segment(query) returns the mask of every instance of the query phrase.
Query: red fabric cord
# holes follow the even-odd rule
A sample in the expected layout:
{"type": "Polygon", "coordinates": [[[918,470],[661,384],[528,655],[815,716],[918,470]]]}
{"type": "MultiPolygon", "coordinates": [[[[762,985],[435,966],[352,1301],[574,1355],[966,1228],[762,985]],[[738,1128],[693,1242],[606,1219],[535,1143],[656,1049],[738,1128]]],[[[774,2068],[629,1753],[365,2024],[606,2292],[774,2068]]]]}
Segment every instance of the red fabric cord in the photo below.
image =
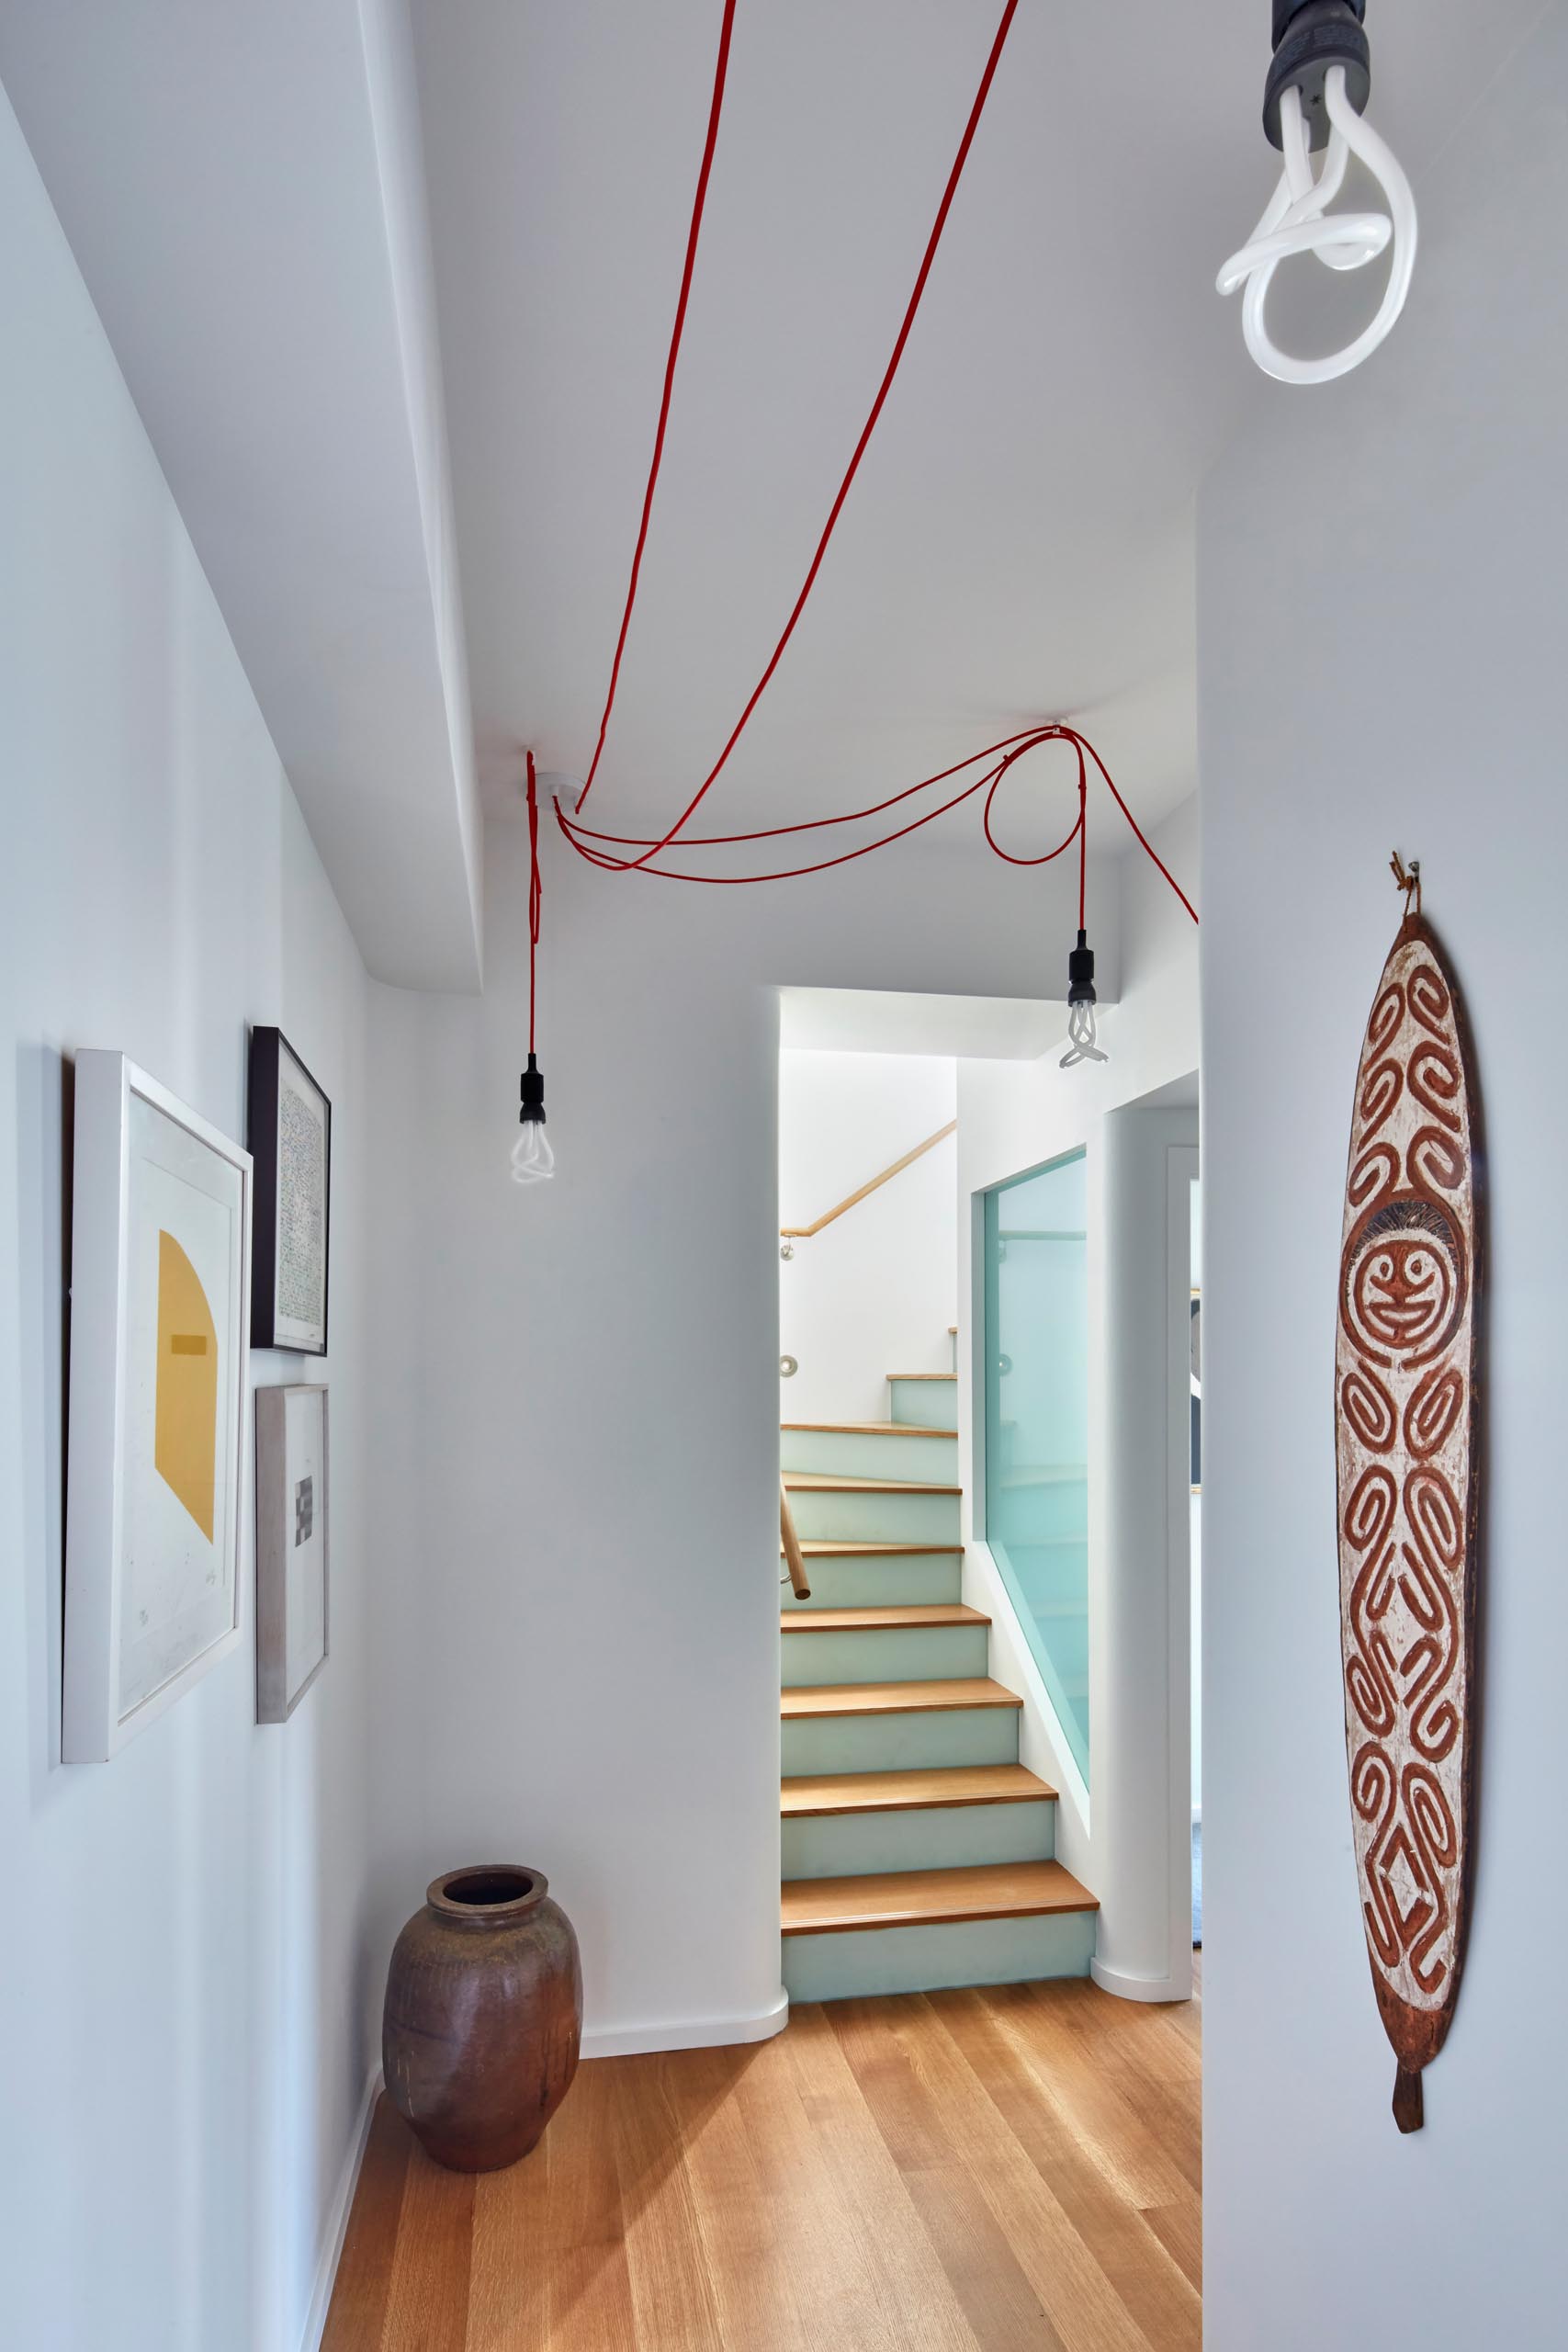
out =
{"type": "MultiPolygon", "coordinates": [[[[675,840],[722,772],[779,665],[814,586],[851,489],[875,429],[908,345],[949,215],[1017,8],[1018,0],[1007,0],[926,246],[913,288],[886,370],[830,509],[803,582],[777,643],[715,763],[668,832],[629,865],[641,865],[675,840]]],[[[694,212],[688,266],[693,256],[700,214],[694,212]]],[[[716,110],[709,139],[715,134],[721,80],[716,87],[716,110]]],[[[578,807],[580,812],[593,777],[592,769],[578,807]]],[[[677,326],[686,301],[683,283],[677,326]]],[[[705,176],[699,184],[699,203],[705,192],[705,176]]],[[[630,616],[629,598],[622,637],[630,616]]]]}
{"type": "Polygon", "coordinates": [[[1091,758],[1135,837],[1196,924],[1197,911],[1145,836],[1092,742],[1070,727],[1055,721],[997,743],[881,801],[845,814],[737,834],[696,837],[682,846],[692,849],[739,845],[830,828],[875,816],[1001,751],[1005,755],[975,781],[905,825],[840,854],[793,867],[743,875],[716,875],[649,865],[644,857],[629,861],[588,845],[597,842],[658,854],[667,843],[592,831],[571,823],[556,801],[555,811],[559,831],[581,857],[606,872],[637,871],[660,878],[730,887],[795,878],[852,863],[922,828],[984,790],[983,827],[987,842],[998,856],[1011,864],[1034,867],[1059,858],[1077,839],[1080,843],[1079,928],[1084,927],[1087,870],[1087,760],[1091,758]],[[998,790],[1010,768],[1028,752],[1055,740],[1073,743],[1077,756],[1079,809],[1072,830],[1056,847],[1033,858],[1005,851],[992,831],[991,812],[998,790]]]}
{"type": "MultiPolygon", "coordinates": [[[[1050,721],[1022,729],[871,805],[838,815],[740,832],[682,838],[685,825],[718,778],[778,667],[816,582],[833,534],[903,358],[953,204],[1016,11],[1017,0],[1007,0],[888,363],[782,634],[720,754],[670,830],[656,839],[598,831],[569,820],[557,799],[554,809],[560,832],[579,856],[604,872],[642,872],[657,878],[732,887],[795,878],[843,866],[904,838],[983,792],[983,831],[995,854],[1016,866],[1041,866],[1063,855],[1077,841],[1079,854],[1078,928],[1086,929],[1089,763],[1091,759],[1138,842],[1196,923],[1196,910],[1138,825],[1099,752],[1089,740],[1065,722],[1050,721]],[[995,797],[1011,768],[1030,752],[1055,741],[1072,743],[1077,756],[1078,809],[1073,828],[1055,848],[1030,858],[1004,849],[991,829],[995,797]],[[984,763],[993,762],[978,777],[906,823],[840,854],[789,867],[739,876],[656,866],[652,862],[678,841],[689,852],[782,840],[874,819],[984,763]]],[[[736,0],[726,0],[705,143],[697,185],[652,454],[631,571],[597,743],[577,810],[580,817],[601,761],[633,612],[664,447],[677,367],[723,104],[736,0]]],[[[534,1050],[534,978],[541,905],[536,772],[531,752],[526,764],[530,838],[530,1052],[534,1050]]]]}
{"type": "Polygon", "coordinates": [[[725,1],[707,131],[696,187],[679,295],[666,365],[658,422],[627,592],[594,752],[579,804],[580,808],[594,781],[615,698],[623,656],[637,592],[640,571],[662,458],[674,382],[721,115],[737,0],[725,1]]]}
{"type": "Polygon", "coordinates": [[[538,852],[538,816],[536,763],[531,750],[526,756],[526,794],[530,857],[530,878],[528,910],[529,931],[529,1023],[528,1049],[531,1056],[536,1052],[536,952],[541,932],[542,886],[538,852]]]}

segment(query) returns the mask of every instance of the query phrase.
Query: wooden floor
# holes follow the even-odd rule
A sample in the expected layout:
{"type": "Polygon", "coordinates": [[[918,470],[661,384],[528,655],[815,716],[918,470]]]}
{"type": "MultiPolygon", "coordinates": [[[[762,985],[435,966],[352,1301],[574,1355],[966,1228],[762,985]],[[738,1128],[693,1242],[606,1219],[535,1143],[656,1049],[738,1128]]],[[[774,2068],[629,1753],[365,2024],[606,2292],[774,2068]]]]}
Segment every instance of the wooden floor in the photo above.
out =
{"type": "Polygon", "coordinates": [[[378,2108],[321,2352],[1200,2352],[1199,2008],[1131,2005],[1074,1982],[798,2007],[784,2035],[751,2048],[587,2063],[537,2152],[513,2170],[475,2179],[444,2173],[424,2158],[385,2098],[378,2108]]]}

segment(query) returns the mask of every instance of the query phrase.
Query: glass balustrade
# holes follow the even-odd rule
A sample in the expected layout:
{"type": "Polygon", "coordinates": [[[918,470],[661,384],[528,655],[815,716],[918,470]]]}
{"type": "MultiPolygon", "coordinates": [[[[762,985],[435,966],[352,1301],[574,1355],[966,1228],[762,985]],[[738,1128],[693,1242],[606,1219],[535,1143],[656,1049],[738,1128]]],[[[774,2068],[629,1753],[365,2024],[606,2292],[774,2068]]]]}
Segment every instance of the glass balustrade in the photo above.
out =
{"type": "Polygon", "coordinates": [[[1077,1766],[1088,1782],[1089,1741],[1088,1569],[1088,1331],[1086,1161],[1082,1152],[995,1189],[985,1199],[986,1307],[986,1533],[1077,1766]]]}

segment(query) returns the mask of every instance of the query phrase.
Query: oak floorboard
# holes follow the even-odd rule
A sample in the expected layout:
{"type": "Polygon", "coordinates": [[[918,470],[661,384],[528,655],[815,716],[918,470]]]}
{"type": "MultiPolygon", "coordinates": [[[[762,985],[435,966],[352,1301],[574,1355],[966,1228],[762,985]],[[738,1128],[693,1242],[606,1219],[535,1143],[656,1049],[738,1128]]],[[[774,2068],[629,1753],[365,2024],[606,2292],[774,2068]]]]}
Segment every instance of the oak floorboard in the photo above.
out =
{"type": "Polygon", "coordinates": [[[750,2047],[589,2062],[536,2153],[508,2172],[474,2177],[445,2174],[424,2157],[386,2100],[374,2119],[321,2352],[1200,2352],[1201,2203],[1188,2169],[1198,2144],[1199,2084],[1190,2011],[1137,2008],[1079,1981],[799,2005],[782,2036],[750,2047]]]}
{"type": "Polygon", "coordinates": [[[1074,2136],[1123,2202],[1138,2210],[1180,2200],[1191,2183],[1159,2137],[1129,2102],[1113,2071],[1075,2030],[1066,2007],[1016,1999],[999,2004],[997,2012],[1022,2063],[1028,2066],[1041,2095],[1062,2115],[1074,2136]]]}
{"type": "Polygon", "coordinates": [[[548,2133],[528,2157],[505,2170],[476,2177],[469,2276],[468,2333],[463,2352],[513,2352],[547,2338],[550,2324],[550,2273],[531,2258],[534,2249],[551,2233],[551,2201],[555,2172],[569,2139],[566,2132],[548,2133]]]}
{"type": "Polygon", "coordinates": [[[1035,2165],[1012,2125],[989,2096],[954,2039],[941,2027],[941,1996],[931,1996],[939,2030],[919,2033],[906,2018],[895,2027],[928,2104],[941,2112],[956,2154],[980,2189],[1068,2352],[1146,2352],[1146,2339],[1112,2288],[1090,2246],[1058,2193],[1057,2184],[1035,2165]]]}
{"type": "Polygon", "coordinates": [[[794,2291],[795,2261],[799,2256],[788,2204],[771,2194],[765,2155],[760,2160],[739,2093],[745,2075],[767,2060],[753,2050],[692,2052],[667,2067],[667,2090],[680,2125],[697,2227],[725,2346],[754,2346],[754,2352],[812,2352],[794,2291]]]}
{"type": "MultiPolygon", "coordinates": [[[[1016,2049],[998,2021],[990,1996],[961,1990],[930,1996],[934,2012],[1042,2177],[1154,2352],[1198,2352],[1201,2336],[1201,2305],[1178,2264],[1141,2211],[1116,2190],[1062,2112],[1041,2096],[1034,2077],[1019,2064],[1016,2049]]],[[[1132,2005],[1097,1995],[1111,2016],[1111,2042],[1132,2005]]]]}
{"type": "Polygon", "coordinates": [[[548,2150],[550,2188],[545,2240],[529,2248],[527,2258],[549,2276],[548,2332],[505,2347],[509,2352],[640,2352],[623,2227],[620,2184],[612,2136],[613,2119],[620,2092],[615,2065],[600,2062],[582,2066],[570,2095],[547,2130],[538,2154],[548,2150]]]}
{"type": "Polygon", "coordinates": [[[468,2331],[469,2279],[477,2176],[449,2172],[434,2164],[416,2144],[410,2151],[381,2345],[419,2346],[419,2352],[471,2352],[468,2331]]]}
{"type": "Polygon", "coordinates": [[[1147,2210],[1142,2217],[1146,2226],[1160,2239],[1190,2283],[1195,2294],[1201,2297],[1202,2267],[1201,2203],[1195,2197],[1179,2205],[1147,2210]]]}
{"type": "Polygon", "coordinates": [[[717,2312],[705,2263],[678,2116],[669,2098],[665,2058],[652,2055],[628,2062],[641,2076],[641,2095],[615,2101],[611,2127],[620,2190],[637,2342],[642,2352],[724,2352],[717,2312]]]}
{"type": "Polygon", "coordinates": [[[340,2343],[356,2352],[378,2352],[386,2323],[409,2159],[415,2143],[389,2099],[381,2097],[373,2116],[338,2268],[321,2352],[333,2352],[340,2343]]]}
{"type": "Polygon", "coordinates": [[[835,2003],[829,2014],[832,2026],[975,2336],[990,2352],[1067,2352],[1066,2340],[1057,2332],[978,2184],[955,2146],[942,2109],[917,2078],[894,2022],[903,2002],[867,1999],[835,2003]]]}
{"type": "Polygon", "coordinates": [[[842,2052],[829,2018],[832,2005],[809,2006],[795,2013],[787,2034],[788,2052],[817,2153],[854,2245],[859,2286],[857,2333],[844,2340],[874,2352],[976,2352],[976,2340],[921,2223],[920,2218],[842,2052]]]}

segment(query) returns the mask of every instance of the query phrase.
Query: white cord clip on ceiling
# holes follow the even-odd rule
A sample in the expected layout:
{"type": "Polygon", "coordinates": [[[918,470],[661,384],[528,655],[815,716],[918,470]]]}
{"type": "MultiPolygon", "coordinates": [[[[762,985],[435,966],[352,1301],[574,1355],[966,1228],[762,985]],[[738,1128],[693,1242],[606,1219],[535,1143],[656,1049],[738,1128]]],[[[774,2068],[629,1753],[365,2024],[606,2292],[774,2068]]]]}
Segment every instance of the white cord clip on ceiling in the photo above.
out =
{"type": "Polygon", "coordinates": [[[1282,149],[1284,171],[1248,244],[1225,263],[1217,278],[1218,291],[1226,296],[1245,287],[1242,326],[1248,349],[1260,368],[1280,381],[1296,384],[1324,383],[1355,369],[1386,339],[1405,305],[1417,250],[1417,214],[1409,182],[1389,146],[1363,118],[1371,89],[1370,51],[1363,23],[1366,0],[1274,0],[1275,54],[1266,88],[1264,123],[1270,142],[1282,149]],[[1384,253],[1393,244],[1388,285],[1374,319],[1349,345],[1327,357],[1303,360],[1280,350],[1268,332],[1264,309],[1275,272],[1282,261],[1308,252],[1331,269],[1347,272],[1363,267],[1384,253]],[[1341,192],[1352,155],[1381,183],[1390,210],[1328,215],[1326,209],[1341,192]],[[1321,172],[1314,173],[1312,155],[1326,148],[1321,172]]]}

